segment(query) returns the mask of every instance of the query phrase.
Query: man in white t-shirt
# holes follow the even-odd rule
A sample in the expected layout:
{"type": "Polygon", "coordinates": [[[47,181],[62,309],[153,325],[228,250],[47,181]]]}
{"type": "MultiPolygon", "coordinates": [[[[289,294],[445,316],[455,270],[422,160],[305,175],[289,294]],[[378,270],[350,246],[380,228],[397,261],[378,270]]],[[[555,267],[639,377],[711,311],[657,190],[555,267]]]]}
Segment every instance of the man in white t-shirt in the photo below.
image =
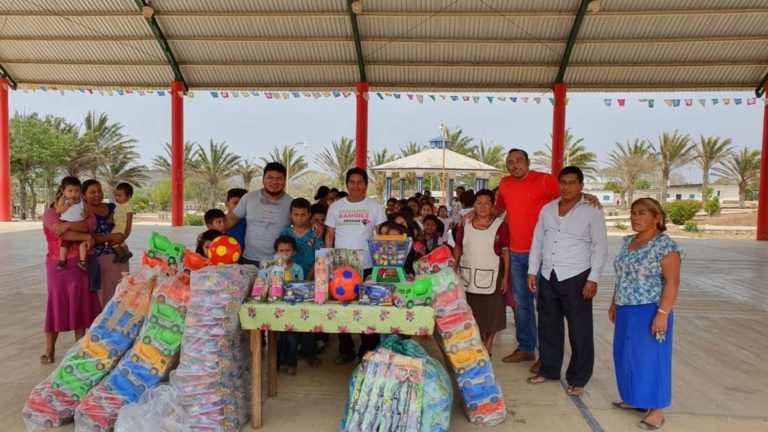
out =
{"type": "MultiPolygon", "coordinates": [[[[362,249],[364,253],[364,277],[370,274],[373,264],[368,247],[367,241],[372,238],[378,225],[387,221],[383,207],[376,201],[366,197],[368,184],[368,176],[365,170],[358,168],[352,168],[346,172],[346,184],[348,196],[336,201],[329,207],[325,223],[327,228],[324,240],[326,247],[353,249],[362,249]]],[[[335,362],[340,364],[347,363],[355,359],[354,343],[350,334],[339,334],[339,355],[335,362]]],[[[357,357],[362,357],[364,353],[375,348],[379,341],[379,334],[367,335],[363,334],[361,338],[362,342],[357,357]]]]}

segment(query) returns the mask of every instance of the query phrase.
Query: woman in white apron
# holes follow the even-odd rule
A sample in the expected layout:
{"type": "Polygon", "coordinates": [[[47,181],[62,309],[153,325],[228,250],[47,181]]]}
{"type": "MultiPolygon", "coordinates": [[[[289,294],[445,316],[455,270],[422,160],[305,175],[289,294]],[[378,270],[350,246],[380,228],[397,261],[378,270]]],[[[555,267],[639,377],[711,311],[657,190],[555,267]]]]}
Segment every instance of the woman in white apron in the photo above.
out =
{"type": "Polygon", "coordinates": [[[506,329],[505,301],[504,294],[509,284],[508,276],[504,270],[509,267],[509,232],[503,218],[493,218],[494,195],[490,190],[484,189],[477,192],[474,208],[475,214],[474,218],[458,229],[454,257],[458,265],[457,270],[469,304],[472,310],[483,341],[489,353],[491,353],[496,332],[506,329]]]}

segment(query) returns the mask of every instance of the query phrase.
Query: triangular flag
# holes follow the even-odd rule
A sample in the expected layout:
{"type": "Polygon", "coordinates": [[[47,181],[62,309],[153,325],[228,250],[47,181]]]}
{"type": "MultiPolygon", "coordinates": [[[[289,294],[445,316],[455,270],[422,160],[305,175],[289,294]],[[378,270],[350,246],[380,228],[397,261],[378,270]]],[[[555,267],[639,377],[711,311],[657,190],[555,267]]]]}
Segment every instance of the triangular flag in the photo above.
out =
{"type": "Polygon", "coordinates": [[[139,90],[138,92],[140,96],[144,96],[146,92],[145,90],[139,90]]]}
{"type": "Polygon", "coordinates": [[[624,107],[626,103],[626,99],[617,99],[618,105],[622,107],[624,107]]]}
{"type": "Polygon", "coordinates": [[[494,99],[494,97],[492,96],[488,96],[485,98],[489,101],[488,102],[492,104],[492,103],[494,99]]]}
{"type": "Polygon", "coordinates": [[[516,103],[518,98],[516,97],[510,97],[510,100],[512,103],[516,103]]]}
{"type": "Polygon", "coordinates": [[[303,92],[302,95],[305,97],[311,97],[311,93],[307,92],[303,92]]]}
{"type": "Polygon", "coordinates": [[[312,96],[315,99],[319,99],[321,96],[322,95],[318,92],[314,92],[313,91],[312,96]]]}
{"type": "Polygon", "coordinates": [[[552,106],[555,106],[556,102],[556,99],[554,98],[548,98],[548,99],[552,106]]]}
{"type": "Polygon", "coordinates": [[[648,102],[648,106],[649,108],[653,108],[655,105],[655,100],[653,99],[649,99],[648,102]]]}
{"type": "Polygon", "coordinates": [[[251,95],[254,96],[258,97],[259,95],[260,97],[260,93],[255,91],[251,91],[251,95]]]}
{"type": "Polygon", "coordinates": [[[756,103],[756,99],[754,98],[748,98],[747,101],[747,105],[754,105],[756,103]]]}
{"type": "Polygon", "coordinates": [[[282,98],[280,93],[277,92],[273,92],[273,98],[277,100],[278,100],[282,98]]]}
{"type": "Polygon", "coordinates": [[[341,93],[339,92],[334,92],[332,93],[335,98],[337,98],[341,96],[341,93]]]}
{"type": "Polygon", "coordinates": [[[265,92],[264,94],[267,99],[269,100],[273,99],[273,94],[270,92],[265,92]]]}
{"type": "Polygon", "coordinates": [[[107,95],[112,96],[114,95],[113,90],[111,89],[107,89],[106,91],[107,95]]]}
{"type": "MultiPolygon", "coordinates": [[[[213,91],[210,93],[213,98],[218,98],[219,96],[218,92],[213,91]]],[[[141,94],[141,91],[140,92],[141,94]]]]}
{"type": "Polygon", "coordinates": [[[399,99],[401,98],[401,94],[397,93],[395,93],[394,96],[395,99],[399,99]]]}
{"type": "Polygon", "coordinates": [[[499,96],[496,98],[500,101],[506,101],[507,97],[503,96],[499,96]]]}
{"type": "Polygon", "coordinates": [[[723,98],[722,100],[723,104],[727,106],[728,105],[730,105],[730,98],[723,98]]]}
{"type": "Polygon", "coordinates": [[[681,103],[680,99],[673,99],[673,107],[679,107],[680,105],[680,101],[681,103]]]}
{"type": "Polygon", "coordinates": [[[462,96],[462,100],[465,101],[465,102],[470,100],[470,97],[468,96],[462,96]]]}
{"type": "Polygon", "coordinates": [[[459,97],[454,95],[453,95],[449,97],[452,99],[450,100],[454,101],[458,101],[459,97]]]}
{"type": "Polygon", "coordinates": [[[343,96],[346,98],[348,98],[351,94],[351,92],[342,92],[343,96]]]}
{"type": "Polygon", "coordinates": [[[737,105],[741,105],[742,103],[742,99],[740,98],[734,98],[734,103],[737,105]]]}
{"type": "Polygon", "coordinates": [[[195,97],[195,93],[192,91],[188,91],[186,97],[190,98],[194,98],[195,97]]]}
{"type": "Polygon", "coordinates": [[[118,89],[117,92],[118,95],[122,96],[126,93],[122,90],[118,89]]]}
{"type": "MultiPolygon", "coordinates": [[[[436,101],[436,96],[434,95],[429,95],[429,97],[433,100],[431,101],[436,101]]],[[[444,95],[443,98],[444,100],[444,95]]]]}
{"type": "Polygon", "coordinates": [[[477,104],[479,102],[480,98],[481,97],[476,96],[472,97],[472,98],[474,102],[475,103],[477,104]]]}
{"type": "Polygon", "coordinates": [[[413,96],[415,95],[412,94],[406,94],[406,95],[409,100],[413,100],[413,96]]]}
{"type": "Polygon", "coordinates": [[[612,99],[604,99],[604,102],[605,106],[610,107],[612,103],[612,99]]]}
{"type": "Polygon", "coordinates": [[[416,97],[418,102],[421,104],[423,104],[423,95],[417,95],[416,97]]]}
{"type": "Polygon", "coordinates": [[[691,106],[693,105],[693,100],[691,99],[685,99],[684,101],[686,106],[690,107],[691,106]]]}
{"type": "Polygon", "coordinates": [[[234,98],[238,98],[240,97],[240,93],[236,91],[232,91],[234,92],[231,92],[232,97],[234,98]]]}
{"type": "Polygon", "coordinates": [[[718,105],[719,103],[719,99],[717,98],[712,98],[711,101],[712,101],[712,105],[718,105]]]}
{"type": "Polygon", "coordinates": [[[521,99],[523,103],[528,103],[528,97],[522,97],[521,99]]]}
{"type": "Polygon", "coordinates": [[[330,97],[331,95],[331,93],[329,92],[324,92],[321,94],[325,97],[330,97]]]}
{"type": "Polygon", "coordinates": [[[382,93],[378,92],[376,93],[377,97],[379,97],[382,101],[384,97],[383,97],[382,93]]]}
{"type": "Polygon", "coordinates": [[[698,99],[699,102],[702,107],[705,107],[706,105],[706,99],[698,99]]]}
{"type": "Polygon", "coordinates": [[[286,92],[283,92],[281,95],[283,99],[290,99],[290,93],[286,92]]]}
{"type": "Polygon", "coordinates": [[[86,90],[89,94],[93,94],[93,89],[89,88],[86,89],[86,90]]]}
{"type": "Polygon", "coordinates": [[[221,94],[222,98],[227,99],[225,98],[229,98],[229,93],[225,91],[226,92],[221,92],[221,94]]]}
{"type": "Polygon", "coordinates": [[[246,98],[250,97],[250,93],[246,91],[242,91],[241,94],[242,97],[246,98]]]}
{"type": "Polygon", "coordinates": [[[672,107],[673,107],[673,103],[672,99],[665,99],[664,101],[667,106],[672,107]]]}
{"type": "Polygon", "coordinates": [[[536,104],[540,104],[541,100],[541,98],[539,97],[534,97],[534,100],[536,104]]]}

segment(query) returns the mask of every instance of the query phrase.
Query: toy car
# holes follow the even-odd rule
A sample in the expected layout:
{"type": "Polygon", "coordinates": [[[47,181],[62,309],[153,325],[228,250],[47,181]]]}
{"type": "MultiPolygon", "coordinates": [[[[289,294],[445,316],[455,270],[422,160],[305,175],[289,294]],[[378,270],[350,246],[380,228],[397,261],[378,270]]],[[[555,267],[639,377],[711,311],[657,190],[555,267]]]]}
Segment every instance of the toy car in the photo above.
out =
{"type": "Polygon", "coordinates": [[[506,413],[504,401],[501,397],[495,402],[489,402],[481,404],[473,410],[471,410],[470,415],[474,417],[472,421],[475,424],[482,424],[486,418],[490,417],[494,415],[497,416],[502,417],[505,415],[500,413],[506,413]]]}
{"type": "Polygon", "coordinates": [[[433,292],[432,279],[429,277],[415,279],[412,283],[406,283],[396,284],[397,288],[394,299],[395,306],[402,307],[404,304],[406,308],[411,308],[417,304],[423,304],[429,306],[432,302],[433,292]]]}
{"type": "Polygon", "coordinates": [[[108,329],[101,326],[95,326],[90,329],[88,335],[92,342],[97,343],[101,342],[109,348],[108,357],[113,358],[119,357],[123,353],[128,350],[133,343],[133,339],[118,331],[108,329]]]}
{"type": "Polygon", "coordinates": [[[434,301],[435,314],[437,317],[446,316],[456,311],[466,310],[470,309],[468,303],[462,298],[460,290],[452,290],[450,291],[444,291],[437,294],[434,301]]]}
{"type": "Polygon", "coordinates": [[[196,253],[189,250],[184,250],[183,260],[185,271],[188,272],[201,269],[212,264],[208,258],[196,253]]]}
{"type": "Polygon", "coordinates": [[[451,249],[444,245],[435,249],[430,253],[420,259],[416,263],[417,273],[420,274],[437,273],[446,267],[455,268],[456,264],[451,249]]]}
{"type": "Polygon", "coordinates": [[[149,247],[147,253],[149,258],[154,258],[158,256],[166,256],[168,264],[172,266],[182,261],[186,247],[184,245],[173,243],[166,237],[156,232],[153,232],[150,239],[149,247]]]}
{"type": "Polygon", "coordinates": [[[449,351],[446,353],[449,359],[451,364],[458,374],[460,375],[464,373],[470,365],[476,362],[479,366],[483,366],[488,363],[486,351],[481,346],[469,349],[463,349],[453,353],[449,351]]]}
{"type": "Polygon", "coordinates": [[[184,324],[186,316],[186,306],[180,306],[176,307],[169,304],[157,301],[152,304],[151,315],[149,320],[151,324],[166,323],[169,328],[175,332],[181,333],[181,329],[184,324]]]}
{"type": "Polygon", "coordinates": [[[472,385],[473,381],[481,380],[487,382],[491,382],[494,380],[492,368],[490,363],[485,363],[485,364],[467,368],[463,374],[456,375],[456,380],[462,388],[472,385]]]}
{"type": "Polygon", "coordinates": [[[359,303],[366,305],[393,305],[393,294],[395,290],[395,286],[391,284],[382,284],[367,282],[362,285],[360,293],[359,303]]]}
{"type": "Polygon", "coordinates": [[[479,383],[473,383],[461,389],[464,397],[465,402],[469,407],[470,411],[474,411],[477,410],[480,403],[487,400],[493,403],[497,402],[501,396],[500,390],[498,386],[495,382],[489,382],[484,381],[479,383]]]}
{"type": "Polygon", "coordinates": [[[435,320],[439,330],[443,332],[443,336],[447,338],[451,329],[461,326],[465,329],[471,327],[474,321],[474,317],[469,310],[457,310],[450,314],[444,316],[440,316],[435,320]]]}
{"type": "Polygon", "coordinates": [[[89,378],[83,378],[74,373],[74,368],[70,365],[58,368],[53,377],[51,384],[51,388],[55,390],[61,389],[68,393],[73,401],[81,401],[94,385],[94,381],[89,378]]]}
{"type": "Polygon", "coordinates": [[[104,362],[107,361],[110,356],[109,350],[100,342],[96,342],[91,338],[84,338],[82,342],[80,347],[80,351],[78,351],[77,356],[80,359],[90,358],[96,360],[104,362]]]}
{"type": "Polygon", "coordinates": [[[131,378],[129,369],[122,368],[115,373],[111,374],[108,383],[115,392],[134,402],[138,400],[147,389],[147,385],[131,378]]]}
{"type": "Polygon", "coordinates": [[[461,349],[465,349],[480,345],[481,344],[478,332],[475,325],[451,335],[452,337],[443,340],[447,351],[451,353],[456,353],[461,349]]]}
{"type": "Polygon", "coordinates": [[[136,362],[142,361],[150,366],[150,373],[154,375],[159,374],[160,370],[166,370],[170,360],[167,356],[160,352],[158,348],[152,345],[148,345],[142,341],[137,341],[134,347],[133,353],[131,357],[131,361],[136,362]]]}
{"type": "Polygon", "coordinates": [[[296,282],[286,282],[283,286],[283,300],[290,304],[295,304],[301,302],[310,302],[314,300],[314,293],[315,291],[314,282],[294,281],[296,282]]]}
{"type": "Polygon", "coordinates": [[[174,354],[176,350],[180,347],[182,339],[182,334],[178,332],[158,324],[151,324],[146,326],[142,332],[144,336],[142,340],[145,344],[150,345],[153,340],[159,345],[162,346],[162,350],[165,355],[169,356],[174,354]]]}

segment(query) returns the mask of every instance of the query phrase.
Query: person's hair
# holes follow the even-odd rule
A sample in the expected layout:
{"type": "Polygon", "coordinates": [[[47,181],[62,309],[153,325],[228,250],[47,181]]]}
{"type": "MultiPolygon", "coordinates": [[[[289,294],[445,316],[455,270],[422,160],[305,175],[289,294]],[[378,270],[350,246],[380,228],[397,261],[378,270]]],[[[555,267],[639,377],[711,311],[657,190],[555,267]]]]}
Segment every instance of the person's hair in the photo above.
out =
{"type": "Polygon", "coordinates": [[[334,187],[330,189],[329,193],[338,193],[339,191],[339,189],[334,187]]]}
{"type": "Polygon", "coordinates": [[[562,168],[558,175],[558,180],[561,180],[565,175],[572,174],[576,174],[579,183],[582,184],[584,183],[584,176],[583,172],[579,167],[575,166],[567,166],[562,168]]]}
{"type": "Polygon", "coordinates": [[[422,195],[425,196],[430,196],[431,198],[431,191],[428,189],[424,189],[422,195]]]}
{"type": "Polygon", "coordinates": [[[630,210],[632,210],[639,205],[643,207],[652,213],[656,216],[659,216],[660,220],[657,224],[656,227],[659,231],[663,232],[667,230],[666,223],[666,215],[664,210],[660,203],[656,200],[652,198],[648,197],[644,197],[635,200],[631,205],[630,210]]]}
{"type": "Polygon", "coordinates": [[[417,199],[418,200],[420,200],[422,198],[423,194],[420,192],[416,192],[413,197],[417,199]]]}
{"type": "Polygon", "coordinates": [[[513,149],[509,150],[508,155],[514,152],[522,152],[524,155],[526,161],[529,161],[529,157],[527,152],[525,150],[517,148],[511,148],[513,149]]]}
{"type": "Polygon", "coordinates": [[[368,184],[368,175],[367,173],[364,169],[356,167],[349,169],[346,173],[345,184],[349,183],[350,177],[355,174],[361,175],[363,178],[366,185],[368,184]]]}
{"type": "Polygon", "coordinates": [[[422,201],[419,206],[419,212],[420,214],[424,206],[430,207],[431,210],[434,210],[432,204],[428,201],[422,201]]]}
{"type": "Polygon", "coordinates": [[[90,187],[96,185],[101,186],[100,182],[98,180],[94,179],[89,179],[85,181],[84,181],[81,186],[81,191],[84,195],[90,187]]]}
{"type": "Polygon", "coordinates": [[[339,191],[337,194],[337,199],[339,199],[347,197],[349,195],[348,192],[344,191],[339,191]]]}
{"type": "Polygon", "coordinates": [[[278,172],[284,176],[287,176],[287,172],[286,168],[282,163],[273,161],[266,164],[263,170],[263,177],[265,178],[268,172],[273,171],[278,172]]]}
{"type": "Polygon", "coordinates": [[[278,249],[279,244],[290,244],[294,252],[297,251],[297,244],[294,238],[290,236],[286,235],[280,235],[275,241],[273,246],[275,253],[278,249]]]}
{"type": "Polygon", "coordinates": [[[412,210],[409,206],[405,205],[398,212],[398,214],[401,214],[410,218],[414,218],[415,216],[412,210]]]}
{"type": "Polygon", "coordinates": [[[408,234],[408,229],[402,225],[397,223],[393,220],[389,220],[383,223],[378,227],[377,232],[380,232],[381,228],[386,227],[388,231],[388,235],[392,235],[391,230],[398,230],[402,234],[408,234]]]}
{"type": "Polygon", "coordinates": [[[463,186],[459,186],[457,187],[456,187],[455,191],[458,191],[460,188],[462,191],[466,191],[466,188],[463,186]]]}
{"type": "Polygon", "coordinates": [[[397,205],[398,201],[398,199],[396,198],[389,198],[386,203],[388,204],[386,205],[392,204],[397,205]]]}
{"type": "Polygon", "coordinates": [[[115,189],[124,192],[128,198],[132,198],[134,191],[132,185],[126,182],[120,182],[122,183],[118,183],[115,189]]]}
{"type": "Polygon", "coordinates": [[[409,203],[412,202],[412,201],[417,203],[418,204],[419,204],[419,200],[417,196],[412,196],[407,199],[407,204],[411,204],[409,203]]]}
{"type": "Polygon", "coordinates": [[[425,225],[427,221],[433,221],[436,225],[437,229],[437,233],[441,236],[444,234],[445,226],[442,221],[440,221],[438,217],[434,215],[428,215],[423,218],[422,224],[425,225]]]}
{"type": "Polygon", "coordinates": [[[290,208],[291,211],[295,209],[307,209],[309,213],[311,206],[310,202],[307,199],[303,198],[297,198],[291,201],[290,208]]]}
{"type": "Polygon", "coordinates": [[[474,191],[470,190],[467,190],[460,195],[460,203],[461,201],[463,207],[466,208],[470,208],[474,206],[475,200],[476,199],[474,191]]]}
{"type": "Polygon", "coordinates": [[[404,228],[408,236],[415,239],[418,238],[420,231],[418,224],[414,221],[413,215],[409,208],[406,207],[392,217],[393,221],[399,216],[406,220],[406,225],[404,228]]]}
{"type": "Polygon", "coordinates": [[[246,189],[240,188],[233,188],[228,190],[226,200],[228,203],[231,199],[236,198],[241,198],[248,192],[246,189]]]}
{"type": "Polygon", "coordinates": [[[324,199],[329,195],[330,191],[328,187],[323,185],[319,187],[314,197],[315,200],[319,200],[324,199]]]}
{"type": "Polygon", "coordinates": [[[446,205],[440,205],[438,208],[438,214],[441,209],[446,209],[444,210],[448,211],[448,209],[446,205]]]}
{"type": "Polygon", "coordinates": [[[222,210],[218,209],[208,209],[204,214],[204,220],[206,225],[209,225],[213,223],[216,219],[221,218],[226,218],[225,214],[222,210]]]}
{"type": "Polygon", "coordinates": [[[401,207],[407,207],[407,199],[398,199],[398,204],[401,207]]]}
{"type": "Polygon", "coordinates": [[[67,177],[63,177],[60,183],[60,190],[64,190],[67,186],[75,186],[82,189],[82,186],[80,181],[77,177],[71,176],[65,176],[67,177]]]}
{"type": "Polygon", "coordinates": [[[207,241],[212,241],[222,235],[220,231],[213,229],[209,229],[202,233],[197,244],[196,249],[196,253],[205,256],[206,254],[203,248],[203,244],[207,241]]]}
{"type": "Polygon", "coordinates": [[[320,214],[327,215],[328,207],[322,204],[317,203],[310,206],[310,210],[309,211],[311,216],[315,214],[320,214]]]}
{"type": "Polygon", "coordinates": [[[475,193],[474,197],[475,203],[480,196],[486,196],[490,198],[492,206],[495,202],[495,196],[493,192],[491,190],[487,189],[482,189],[475,193]]]}

